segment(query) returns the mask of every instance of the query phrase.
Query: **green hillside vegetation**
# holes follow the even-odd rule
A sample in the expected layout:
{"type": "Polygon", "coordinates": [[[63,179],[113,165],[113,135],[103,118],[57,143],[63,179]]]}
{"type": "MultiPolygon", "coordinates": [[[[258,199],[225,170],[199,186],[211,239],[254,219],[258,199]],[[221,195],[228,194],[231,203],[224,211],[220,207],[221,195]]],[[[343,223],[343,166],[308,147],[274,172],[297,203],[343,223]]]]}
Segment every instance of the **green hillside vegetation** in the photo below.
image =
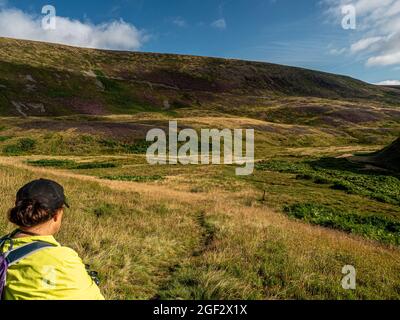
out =
{"type": "Polygon", "coordinates": [[[349,77],[267,63],[188,56],[149,53],[104,51],[0,38],[0,224],[1,235],[13,228],[6,220],[6,212],[15,201],[15,193],[22,184],[39,177],[55,179],[65,186],[71,209],[66,212],[64,226],[58,237],[62,243],[75,249],[101,276],[101,289],[108,299],[400,299],[400,200],[399,143],[400,129],[400,89],[393,87],[378,87],[349,77]],[[252,176],[235,176],[235,165],[148,165],[145,154],[150,143],[145,141],[147,132],[154,128],[167,129],[170,120],[177,120],[179,129],[190,128],[198,132],[203,128],[255,129],[255,170],[252,176]],[[357,271],[357,290],[344,290],[341,285],[344,265],[354,265],[357,271]]]}
{"type": "MultiPolygon", "coordinates": [[[[237,112],[236,108],[244,105],[279,107],[282,97],[315,97],[336,101],[332,105],[326,106],[326,113],[338,113],[347,118],[352,118],[351,110],[347,109],[343,100],[349,100],[369,102],[374,101],[398,105],[400,92],[395,89],[370,85],[348,77],[266,63],[187,56],[131,52],[117,52],[75,48],[65,46],[35,42],[6,39],[2,38],[0,42],[0,115],[49,115],[92,114],[97,115],[118,113],[123,114],[147,111],[165,111],[179,109],[183,107],[195,107],[199,109],[215,109],[226,112],[230,106],[233,112],[237,112]]],[[[301,113],[315,113],[315,107],[299,104],[301,113]]],[[[362,116],[372,118],[379,115],[371,109],[362,116]]],[[[280,109],[287,106],[272,110],[278,114],[280,109]]],[[[323,109],[325,104],[318,106],[323,109]]]]}

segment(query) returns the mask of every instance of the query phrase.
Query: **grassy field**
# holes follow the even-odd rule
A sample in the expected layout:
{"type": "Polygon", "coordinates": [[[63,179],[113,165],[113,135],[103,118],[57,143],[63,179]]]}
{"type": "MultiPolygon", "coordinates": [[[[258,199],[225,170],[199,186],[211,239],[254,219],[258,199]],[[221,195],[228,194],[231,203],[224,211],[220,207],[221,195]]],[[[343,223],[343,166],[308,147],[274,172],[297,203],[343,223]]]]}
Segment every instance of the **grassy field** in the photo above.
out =
{"type": "MultiPolygon", "coordinates": [[[[4,213],[11,206],[16,188],[30,179],[44,177],[55,179],[64,184],[72,207],[67,213],[64,227],[58,238],[65,245],[71,246],[95,269],[99,271],[102,281],[101,288],[108,299],[320,299],[400,299],[400,252],[398,245],[398,230],[368,230],[371,217],[391,222],[397,227],[400,222],[400,209],[397,203],[390,201],[381,201],[363,192],[349,192],[334,188],[328,183],[317,183],[311,179],[298,178],[297,167],[308,163],[308,154],[299,165],[299,152],[306,154],[312,149],[303,148],[286,148],[279,151],[273,149],[251,177],[236,178],[233,166],[148,166],[143,155],[133,154],[101,156],[47,156],[31,154],[16,156],[4,156],[0,157],[1,179],[0,194],[2,198],[0,209],[4,213]],[[342,266],[351,264],[357,268],[357,291],[347,291],[341,288],[342,266]],[[321,210],[335,210],[341,214],[336,224],[312,220],[309,214],[317,209],[321,210]],[[354,222],[355,217],[369,217],[356,220],[359,224],[349,226],[349,220],[354,222]],[[286,170],[291,160],[295,170],[286,170]],[[282,153],[286,153],[287,161],[282,161],[282,153]],[[278,162],[283,166],[266,165],[278,162]]],[[[330,155],[335,159],[341,148],[326,147],[312,150],[312,159],[325,159],[330,155]]],[[[0,221],[0,231],[3,233],[12,229],[3,216],[0,221]]],[[[378,188],[387,181],[372,179],[368,182],[378,188]]],[[[345,147],[346,152],[359,151],[363,146],[345,147]]],[[[393,191],[388,189],[387,196],[393,200],[393,191]]],[[[340,172],[345,179],[347,170],[340,172]]]]}
{"type": "MultiPolygon", "coordinates": [[[[0,233],[4,234],[13,228],[6,220],[6,212],[13,205],[15,193],[20,186],[37,177],[55,179],[65,186],[71,209],[66,211],[64,227],[57,237],[61,243],[76,250],[91,267],[99,272],[102,290],[107,299],[400,299],[400,173],[376,167],[374,162],[356,162],[355,158],[383,149],[400,136],[400,91],[395,88],[374,86],[348,77],[264,63],[187,56],[103,51],[0,38],[0,213],[0,233]],[[144,155],[147,149],[146,134],[152,128],[168,129],[169,120],[177,120],[179,129],[255,129],[255,168],[253,176],[240,177],[235,175],[235,166],[218,165],[200,166],[149,166],[144,155]],[[341,283],[344,265],[353,265],[357,271],[357,290],[343,290],[341,283]]],[[[395,169],[399,153],[395,153],[389,162],[395,169]]],[[[384,151],[369,159],[386,157],[384,151]]]]}
{"type": "MultiPolygon", "coordinates": [[[[58,238],[62,243],[75,249],[99,273],[102,280],[101,288],[107,299],[400,299],[399,200],[400,180],[396,174],[348,161],[344,156],[377,151],[396,138],[397,126],[389,128],[385,135],[379,130],[370,130],[370,142],[357,138],[365,128],[329,128],[268,122],[245,117],[215,115],[202,117],[187,109],[181,109],[178,121],[181,127],[199,128],[256,128],[256,168],[252,176],[237,177],[233,166],[148,166],[144,153],[148,145],[144,141],[146,131],[152,127],[164,128],[174,116],[161,113],[117,116],[81,116],[46,118],[0,118],[0,195],[2,199],[0,210],[5,213],[12,204],[16,189],[29,180],[41,177],[52,178],[64,184],[72,207],[67,213],[64,227],[58,238]],[[341,288],[342,268],[346,265],[354,265],[357,271],[357,291],[348,291],[341,288]]],[[[3,214],[0,221],[0,231],[4,233],[12,229],[3,214]]]]}

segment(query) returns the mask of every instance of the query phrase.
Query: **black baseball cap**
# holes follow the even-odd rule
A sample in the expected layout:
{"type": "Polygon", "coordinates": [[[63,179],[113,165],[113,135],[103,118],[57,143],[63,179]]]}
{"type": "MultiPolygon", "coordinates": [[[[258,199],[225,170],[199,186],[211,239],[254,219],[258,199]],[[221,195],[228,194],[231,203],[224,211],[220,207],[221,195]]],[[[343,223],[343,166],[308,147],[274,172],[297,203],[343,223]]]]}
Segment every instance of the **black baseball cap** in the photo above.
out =
{"type": "Polygon", "coordinates": [[[61,185],[54,181],[45,179],[39,179],[31,182],[22,187],[18,192],[16,198],[17,202],[25,200],[35,200],[39,202],[44,206],[51,210],[55,210],[60,209],[64,204],[68,209],[69,207],[64,193],[64,189],[61,185]]]}

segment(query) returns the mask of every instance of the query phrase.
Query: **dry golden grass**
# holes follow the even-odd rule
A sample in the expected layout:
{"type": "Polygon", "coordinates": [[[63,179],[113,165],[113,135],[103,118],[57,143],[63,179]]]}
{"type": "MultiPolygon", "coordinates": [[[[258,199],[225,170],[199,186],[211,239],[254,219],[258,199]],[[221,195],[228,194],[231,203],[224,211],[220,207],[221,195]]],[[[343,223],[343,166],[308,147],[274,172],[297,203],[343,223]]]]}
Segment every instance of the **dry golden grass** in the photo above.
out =
{"type": "MultiPolygon", "coordinates": [[[[24,163],[25,158],[23,156],[19,161],[14,158],[0,157],[0,164],[11,166],[21,169],[31,171],[38,175],[51,175],[55,177],[72,178],[84,182],[95,182],[101,186],[108,187],[114,190],[120,191],[137,192],[144,194],[150,195],[156,199],[162,199],[169,200],[175,198],[177,198],[184,202],[200,199],[204,199],[203,195],[189,193],[189,192],[173,190],[172,188],[157,185],[147,184],[139,184],[130,182],[106,180],[93,176],[74,173],[67,170],[57,170],[45,168],[38,168],[32,167],[24,163]]],[[[72,159],[81,159],[81,157],[68,157],[72,159]]],[[[35,159],[35,157],[30,157],[30,159],[35,159]]],[[[42,159],[44,157],[37,157],[42,159]]]]}
{"type": "Polygon", "coordinates": [[[348,154],[359,151],[376,150],[397,135],[399,121],[396,117],[397,96],[383,88],[368,86],[348,78],[273,65],[187,56],[110,52],[0,38],[0,65],[8,95],[0,98],[0,115],[14,116],[15,109],[8,108],[12,100],[28,103],[32,98],[21,79],[29,73],[38,83],[37,97],[53,118],[0,118],[0,151],[5,155],[36,155],[23,157],[0,157],[0,233],[13,229],[6,221],[6,213],[18,188],[30,180],[41,177],[57,180],[65,186],[72,208],[66,212],[65,224],[58,238],[63,244],[73,248],[101,274],[103,291],[108,299],[188,298],[193,299],[392,299],[400,297],[400,250],[361,238],[291,220],[280,212],[285,204],[314,201],[339,210],[353,209],[362,213],[399,218],[399,206],[351,194],[309,181],[297,180],[294,175],[263,171],[245,179],[234,177],[232,167],[221,166],[149,167],[142,156],[120,155],[132,151],[121,146],[121,142],[142,140],[148,129],[166,124],[169,119],[178,119],[179,125],[196,128],[254,128],[256,132],[256,159],[307,158],[348,154]],[[65,159],[80,161],[116,161],[120,166],[116,169],[71,171],[27,166],[26,160],[65,159]],[[98,178],[107,175],[160,175],[166,179],[150,183],[111,181],[98,178]],[[351,264],[358,270],[356,291],[347,291],[341,288],[342,267],[351,264]],[[125,137],[126,130],[104,130],[104,121],[140,126],[125,137]],[[98,90],[93,75],[96,71],[99,81],[107,82],[106,90],[98,90]],[[80,102],[93,101],[93,110],[79,110],[80,102]],[[346,101],[339,94],[352,91],[356,100],[346,101]],[[31,148],[23,149],[18,143],[29,137],[31,148]],[[271,86],[278,77],[284,80],[282,88],[271,86]],[[268,202],[262,203],[258,200],[266,189],[268,202]],[[88,111],[97,115],[91,117],[74,114],[88,111]],[[216,83],[227,90],[224,94],[212,86],[216,83]],[[330,83],[333,90],[320,87],[321,83],[330,83]],[[262,80],[260,74],[271,75],[271,79],[262,80]],[[376,120],[363,119],[369,112],[376,120]],[[200,88],[190,87],[192,82],[201,84],[200,88]],[[260,81],[260,91],[253,88],[260,81]],[[184,92],[170,85],[186,88],[184,92]],[[81,124],[94,124],[83,129],[81,124]],[[99,156],[110,153],[118,156],[99,156]]]}
{"type": "Polygon", "coordinates": [[[52,173],[48,170],[36,169],[27,171],[21,163],[15,167],[1,166],[1,180],[0,193],[3,199],[0,209],[3,214],[0,221],[1,232],[10,231],[12,226],[6,225],[5,214],[14,201],[13,196],[19,186],[34,178],[44,177],[57,180],[65,186],[73,209],[67,211],[63,229],[58,238],[63,244],[71,246],[79,252],[84,259],[100,272],[104,280],[102,288],[108,299],[123,298],[142,298],[147,299],[156,294],[159,283],[167,276],[169,266],[178,263],[181,256],[192,249],[200,235],[195,217],[185,211],[187,204],[177,200],[181,195],[177,192],[166,193],[149,187],[145,190],[134,184],[125,184],[121,182],[101,181],[91,177],[74,175],[63,172],[52,173]],[[100,217],[95,216],[98,211],[102,212],[100,217]]]}
{"type": "Polygon", "coordinates": [[[184,268],[177,274],[167,290],[164,297],[197,298],[214,299],[218,298],[233,299],[332,299],[355,298],[362,299],[399,298],[399,272],[400,252],[395,248],[390,248],[336,231],[313,226],[290,220],[286,217],[258,204],[255,200],[246,206],[240,203],[245,199],[252,198],[255,194],[237,193],[233,202],[231,194],[223,195],[218,193],[213,196],[213,204],[205,215],[214,233],[213,240],[199,257],[192,257],[184,263],[184,268]],[[357,267],[359,287],[354,292],[341,289],[342,267],[349,264],[357,267]],[[185,287],[189,282],[195,285],[185,287]]]}
{"type": "MultiPolygon", "coordinates": [[[[24,164],[23,159],[11,158],[0,158],[0,195],[2,199],[0,209],[4,214],[12,204],[15,191],[20,186],[33,178],[46,177],[60,181],[65,187],[73,209],[67,211],[64,227],[58,238],[64,245],[72,246],[95,269],[99,271],[103,281],[101,287],[108,299],[148,299],[154,297],[200,299],[335,299],[352,298],[357,299],[400,298],[400,251],[365,239],[291,220],[257,200],[258,194],[250,188],[240,191],[225,191],[221,188],[215,188],[206,192],[192,193],[183,188],[184,181],[177,178],[160,185],[109,181],[65,171],[30,167],[24,164]],[[357,268],[357,291],[347,291],[341,288],[342,267],[349,264],[357,268]]],[[[0,221],[0,229],[3,233],[11,229],[3,214],[0,221]]]]}

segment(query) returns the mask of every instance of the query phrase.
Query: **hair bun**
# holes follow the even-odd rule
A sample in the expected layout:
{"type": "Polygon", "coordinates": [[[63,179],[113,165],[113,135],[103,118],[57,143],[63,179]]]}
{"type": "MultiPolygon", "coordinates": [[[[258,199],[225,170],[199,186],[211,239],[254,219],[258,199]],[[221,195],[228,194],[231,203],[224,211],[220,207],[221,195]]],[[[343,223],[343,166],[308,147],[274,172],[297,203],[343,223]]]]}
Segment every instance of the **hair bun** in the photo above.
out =
{"type": "Polygon", "coordinates": [[[15,207],[11,209],[8,214],[9,221],[18,226],[23,227],[32,227],[48,221],[55,215],[55,212],[52,212],[44,206],[38,201],[33,199],[25,199],[17,202],[15,207]]]}

